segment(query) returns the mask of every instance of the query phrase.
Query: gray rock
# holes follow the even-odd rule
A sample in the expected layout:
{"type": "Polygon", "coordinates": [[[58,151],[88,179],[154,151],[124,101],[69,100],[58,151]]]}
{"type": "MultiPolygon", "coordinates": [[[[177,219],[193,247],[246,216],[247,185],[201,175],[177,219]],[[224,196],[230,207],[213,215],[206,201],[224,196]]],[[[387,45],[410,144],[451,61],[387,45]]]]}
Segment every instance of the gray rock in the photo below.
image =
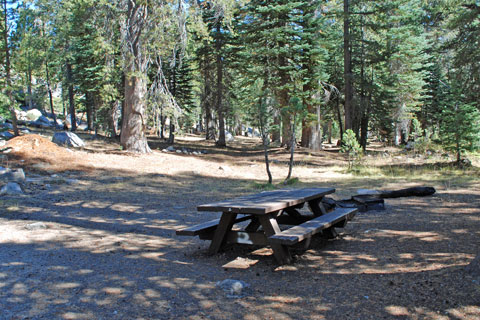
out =
{"type": "Polygon", "coordinates": [[[2,123],[1,122],[0,127],[13,130],[13,125],[11,123],[5,122],[6,123],[2,123]]]}
{"type": "Polygon", "coordinates": [[[13,170],[3,168],[0,172],[0,179],[4,181],[15,182],[21,182],[19,183],[25,182],[25,174],[22,168],[13,170]]]}
{"type": "Polygon", "coordinates": [[[10,139],[14,137],[14,135],[7,131],[3,131],[1,132],[0,133],[0,137],[2,137],[6,139],[10,139]]]}
{"type": "Polygon", "coordinates": [[[216,283],[216,287],[217,287],[223,290],[226,294],[228,298],[240,298],[246,296],[248,293],[250,286],[249,284],[244,282],[240,280],[229,279],[225,279],[227,280],[220,281],[216,283]]]}
{"type": "Polygon", "coordinates": [[[53,123],[46,117],[42,115],[41,117],[40,117],[36,120],[32,122],[32,125],[40,127],[48,127],[53,126],[53,123]]]}
{"type": "Polygon", "coordinates": [[[169,147],[165,149],[169,152],[175,152],[176,151],[174,147],[173,146],[169,146],[169,147]]]}
{"type": "Polygon", "coordinates": [[[32,109],[26,112],[26,118],[31,121],[37,121],[41,116],[42,118],[42,112],[37,109],[32,109]]]}
{"type": "Polygon", "coordinates": [[[80,181],[77,179],[71,178],[69,178],[65,180],[66,183],[72,185],[78,185],[80,181]]]}
{"type": "Polygon", "coordinates": [[[65,131],[65,132],[56,132],[52,138],[52,142],[53,142],[59,145],[64,146],[79,148],[84,147],[85,145],[84,141],[78,137],[75,133],[65,131]]]}
{"type": "Polygon", "coordinates": [[[225,134],[225,141],[228,142],[233,142],[235,140],[233,135],[230,132],[226,131],[225,134]]]}
{"type": "Polygon", "coordinates": [[[14,195],[23,194],[23,191],[18,183],[14,182],[8,182],[7,184],[2,187],[0,191],[0,195],[14,195]]]}
{"type": "Polygon", "coordinates": [[[177,150],[174,152],[178,153],[182,153],[182,151],[181,150],[177,150]]]}
{"type": "Polygon", "coordinates": [[[28,224],[23,227],[28,230],[34,230],[47,229],[47,226],[42,222],[36,222],[34,223],[28,224]]]}

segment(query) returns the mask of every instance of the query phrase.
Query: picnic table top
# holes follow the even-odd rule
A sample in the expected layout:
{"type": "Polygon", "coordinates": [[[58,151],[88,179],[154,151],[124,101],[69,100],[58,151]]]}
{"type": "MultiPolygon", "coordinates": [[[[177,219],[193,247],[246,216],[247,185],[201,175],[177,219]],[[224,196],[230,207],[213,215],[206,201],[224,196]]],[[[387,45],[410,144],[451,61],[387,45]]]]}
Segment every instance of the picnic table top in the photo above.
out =
{"type": "Polygon", "coordinates": [[[265,214],[297,205],[335,192],[335,188],[305,188],[303,189],[285,189],[258,193],[235,198],[218,202],[200,205],[197,208],[198,211],[213,211],[228,212],[244,214],[265,214]]]}

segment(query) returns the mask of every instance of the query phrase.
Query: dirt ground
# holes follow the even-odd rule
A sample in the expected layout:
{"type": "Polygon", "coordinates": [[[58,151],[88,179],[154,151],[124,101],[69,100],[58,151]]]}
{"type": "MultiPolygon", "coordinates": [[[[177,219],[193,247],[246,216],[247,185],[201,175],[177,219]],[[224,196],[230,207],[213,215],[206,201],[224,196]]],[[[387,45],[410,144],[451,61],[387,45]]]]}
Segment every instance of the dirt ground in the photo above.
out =
{"type": "MultiPolygon", "coordinates": [[[[451,171],[443,166],[441,156],[413,157],[392,148],[372,148],[364,159],[367,169],[357,174],[346,172],[346,160],[331,146],[316,154],[304,149],[297,150],[293,175],[299,181],[288,188],[315,187],[336,187],[335,199],[347,198],[361,188],[392,190],[419,185],[436,187],[437,193],[431,197],[386,199],[386,210],[360,213],[340,232],[340,237],[332,241],[316,239],[306,252],[299,252],[293,265],[277,266],[269,248],[234,246],[215,256],[207,255],[208,242],[191,237],[175,236],[176,229],[217,218],[217,213],[196,212],[196,205],[261,191],[266,178],[262,152],[257,139],[238,137],[227,149],[220,149],[196,136],[179,137],[174,147],[191,153],[161,152],[167,145],[158,139],[151,139],[152,155],[131,155],[121,152],[117,142],[82,135],[88,145],[82,150],[70,150],[51,144],[48,131],[42,135],[28,135],[10,141],[0,160],[1,167],[24,168],[27,180],[23,186],[26,195],[0,197],[0,319],[350,319],[480,319],[480,262],[474,260],[480,249],[480,176],[477,161],[472,168],[451,171]],[[217,281],[236,278],[251,286],[244,297],[231,299],[216,285],[217,281]]],[[[273,175],[278,188],[287,173],[288,152],[274,147],[271,153],[273,175]]]]}

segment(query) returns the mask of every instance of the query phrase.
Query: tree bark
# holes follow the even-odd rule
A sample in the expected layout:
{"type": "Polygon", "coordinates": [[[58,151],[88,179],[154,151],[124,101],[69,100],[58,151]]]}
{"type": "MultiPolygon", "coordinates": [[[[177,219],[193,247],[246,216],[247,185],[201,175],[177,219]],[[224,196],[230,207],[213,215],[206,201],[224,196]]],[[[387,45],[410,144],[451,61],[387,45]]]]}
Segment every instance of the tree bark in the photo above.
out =
{"type": "Polygon", "coordinates": [[[137,153],[150,153],[151,150],[147,143],[145,113],[145,100],[147,92],[147,86],[146,79],[136,75],[131,71],[127,73],[125,80],[125,118],[123,121],[120,141],[122,146],[125,150],[137,153]]]}
{"type": "Polygon", "coordinates": [[[5,60],[6,82],[6,89],[7,96],[9,100],[9,110],[11,117],[14,134],[15,136],[19,136],[19,132],[17,122],[17,118],[15,110],[13,95],[11,89],[11,84],[10,57],[8,37],[8,20],[7,1],[3,0],[4,18],[4,32],[3,32],[5,52],[5,60]]]}
{"type": "Polygon", "coordinates": [[[71,130],[72,132],[76,131],[77,127],[76,119],[75,106],[74,93],[73,82],[73,78],[71,66],[69,62],[66,62],[66,74],[68,90],[69,109],[71,125],[71,130]]]}
{"type": "Polygon", "coordinates": [[[355,112],[353,102],[353,80],[351,52],[350,31],[350,23],[349,0],[344,0],[344,78],[345,86],[344,90],[345,100],[345,130],[349,129],[353,129],[354,122],[354,116],[355,112]]]}
{"type": "Polygon", "coordinates": [[[224,147],[226,146],[225,133],[225,122],[224,118],[223,97],[223,67],[221,51],[222,47],[221,30],[221,25],[219,20],[216,27],[216,53],[217,83],[216,87],[217,99],[217,111],[219,123],[219,137],[216,143],[217,146],[224,147]]]}
{"type": "MultiPolygon", "coordinates": [[[[56,114],[54,109],[53,100],[53,96],[51,88],[49,72],[48,65],[48,61],[46,58],[45,63],[46,80],[48,95],[49,97],[50,111],[52,115],[54,122],[54,127],[55,129],[57,125],[57,121],[56,114]]],[[[47,52],[44,53],[47,54],[47,52]]]]}

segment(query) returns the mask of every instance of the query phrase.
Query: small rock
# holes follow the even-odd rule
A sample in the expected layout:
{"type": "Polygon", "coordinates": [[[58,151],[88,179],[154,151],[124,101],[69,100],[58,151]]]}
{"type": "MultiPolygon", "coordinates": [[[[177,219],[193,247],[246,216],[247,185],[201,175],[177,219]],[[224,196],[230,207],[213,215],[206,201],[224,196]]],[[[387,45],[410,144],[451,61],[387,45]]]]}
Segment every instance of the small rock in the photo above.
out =
{"type": "Polygon", "coordinates": [[[78,179],[74,179],[70,178],[68,179],[67,179],[64,181],[68,184],[73,185],[78,185],[80,181],[78,179]]]}
{"type": "Polygon", "coordinates": [[[15,182],[8,182],[7,184],[2,187],[0,191],[0,195],[15,195],[22,194],[24,193],[19,184],[15,182]]]}
{"type": "Polygon", "coordinates": [[[239,298],[244,297],[247,293],[247,292],[250,287],[250,285],[240,280],[229,279],[225,279],[227,280],[220,281],[216,283],[216,287],[220,288],[226,293],[228,298],[239,298]]]}
{"type": "Polygon", "coordinates": [[[169,152],[175,152],[176,151],[174,147],[173,146],[169,146],[169,147],[165,149],[169,152]]]}
{"type": "Polygon", "coordinates": [[[174,151],[179,154],[182,153],[182,152],[183,151],[179,150],[174,151]]]}
{"type": "Polygon", "coordinates": [[[4,147],[6,145],[6,141],[2,139],[0,139],[0,147],[4,147]]]}
{"type": "Polygon", "coordinates": [[[227,166],[219,166],[219,167],[218,169],[223,171],[226,172],[231,172],[232,170],[227,166]]]}
{"type": "Polygon", "coordinates": [[[192,154],[194,155],[198,155],[201,153],[196,152],[198,151],[193,151],[192,154]]]}
{"type": "Polygon", "coordinates": [[[29,224],[28,224],[24,226],[27,230],[32,230],[47,229],[47,226],[42,222],[37,222],[29,224]]]}

